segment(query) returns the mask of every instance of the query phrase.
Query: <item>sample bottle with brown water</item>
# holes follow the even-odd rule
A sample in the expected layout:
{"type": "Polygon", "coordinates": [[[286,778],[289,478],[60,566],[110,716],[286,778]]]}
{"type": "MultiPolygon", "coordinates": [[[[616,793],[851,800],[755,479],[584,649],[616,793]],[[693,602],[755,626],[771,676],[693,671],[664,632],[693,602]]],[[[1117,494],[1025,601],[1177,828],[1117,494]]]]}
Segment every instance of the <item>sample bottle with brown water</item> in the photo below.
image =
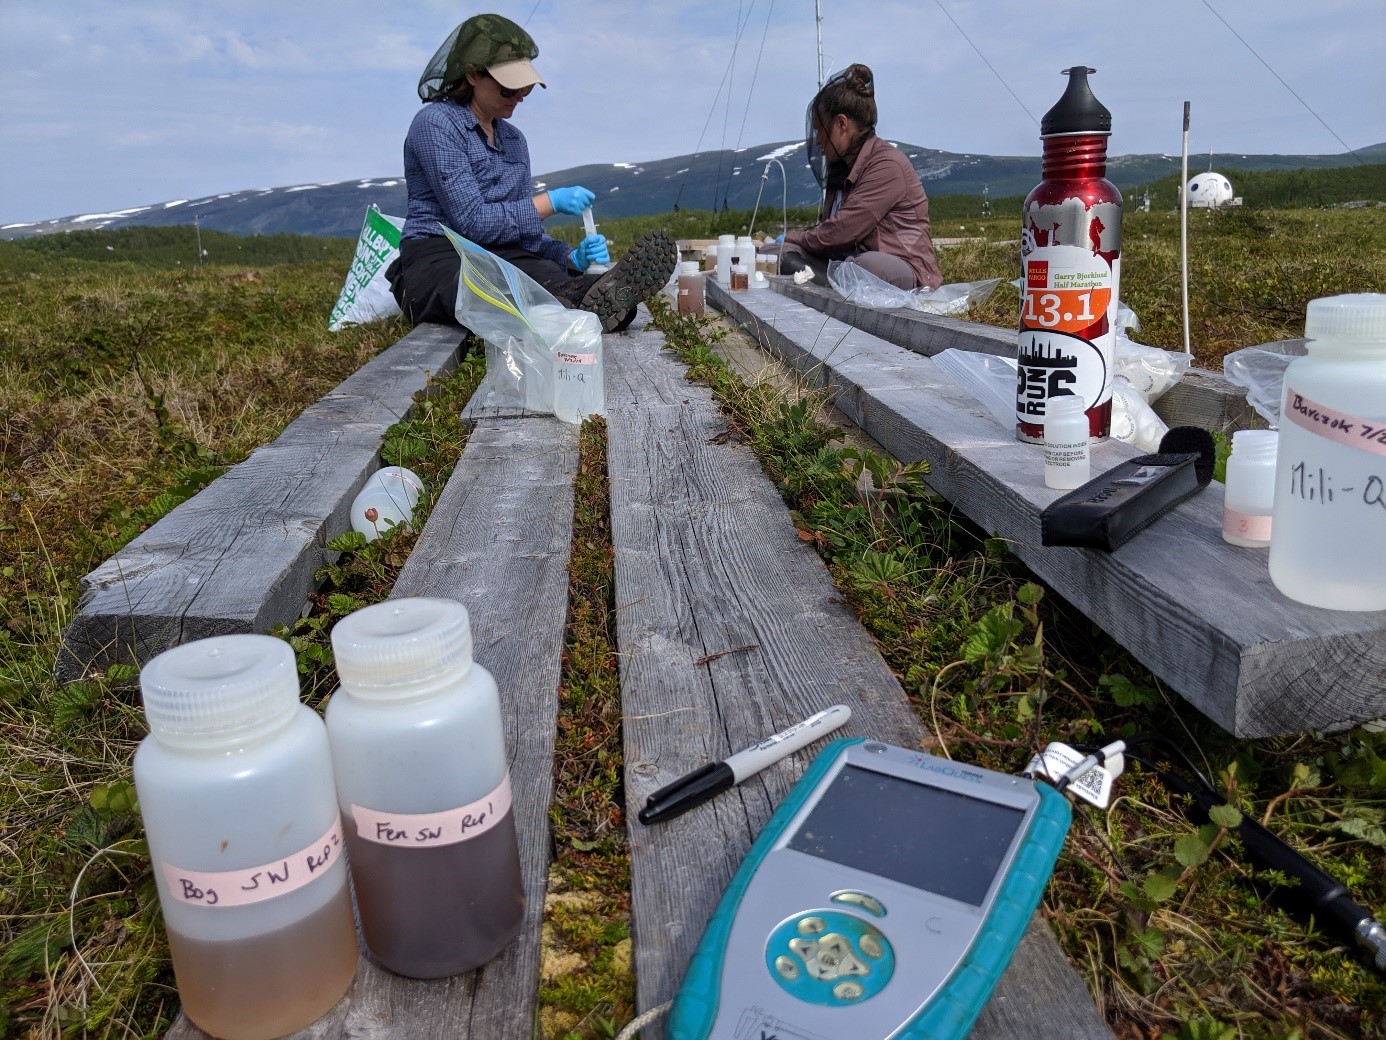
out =
{"type": "Polygon", "coordinates": [[[182,1006],[187,1017],[203,1031],[222,1040],[268,1040],[303,1029],[328,1011],[351,985],[359,958],[348,887],[344,845],[327,739],[320,717],[300,702],[295,654],[285,641],[261,635],[231,635],[194,641],[164,652],[145,665],[140,678],[150,735],[143,740],[134,759],[134,777],[182,1006]]]}
{"type": "Polygon", "coordinates": [[[362,932],[369,951],[389,971],[415,978],[439,978],[469,971],[492,959],[518,934],[524,917],[524,898],[499,695],[493,677],[473,660],[469,616],[460,602],[436,598],[400,598],[364,608],[337,622],[331,636],[341,688],[328,705],[326,719],[362,932]]]}

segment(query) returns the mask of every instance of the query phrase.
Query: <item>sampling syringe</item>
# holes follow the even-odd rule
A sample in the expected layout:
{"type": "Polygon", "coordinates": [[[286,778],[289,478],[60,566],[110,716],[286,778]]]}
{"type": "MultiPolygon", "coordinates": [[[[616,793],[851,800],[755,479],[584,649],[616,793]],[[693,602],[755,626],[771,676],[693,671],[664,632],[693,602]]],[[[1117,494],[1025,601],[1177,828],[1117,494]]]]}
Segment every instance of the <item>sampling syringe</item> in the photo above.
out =
{"type": "MultiPolygon", "coordinates": [[[[591,237],[597,233],[597,226],[594,221],[591,207],[590,206],[582,210],[582,216],[584,227],[585,236],[591,237]]],[[[592,263],[586,270],[590,273],[600,273],[605,272],[608,268],[607,264],[592,263]]]]}

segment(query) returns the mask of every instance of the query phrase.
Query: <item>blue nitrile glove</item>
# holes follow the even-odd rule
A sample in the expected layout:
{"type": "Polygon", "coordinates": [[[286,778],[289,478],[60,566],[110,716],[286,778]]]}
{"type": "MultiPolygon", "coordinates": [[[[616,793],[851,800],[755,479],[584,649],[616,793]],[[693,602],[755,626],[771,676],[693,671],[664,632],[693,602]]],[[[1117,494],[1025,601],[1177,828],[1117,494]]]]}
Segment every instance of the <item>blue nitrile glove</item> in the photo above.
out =
{"type": "Polygon", "coordinates": [[[781,244],[785,241],[785,236],[782,232],[781,234],[776,236],[774,240],[777,244],[781,244]]]}
{"type": "Polygon", "coordinates": [[[595,193],[581,186],[550,189],[547,194],[551,205],[555,213],[580,216],[584,210],[590,207],[595,198],[595,193]]]}
{"type": "Polygon", "coordinates": [[[583,239],[577,248],[570,253],[569,261],[572,266],[580,272],[585,272],[592,263],[605,264],[610,262],[607,243],[604,236],[597,234],[583,239]]]}

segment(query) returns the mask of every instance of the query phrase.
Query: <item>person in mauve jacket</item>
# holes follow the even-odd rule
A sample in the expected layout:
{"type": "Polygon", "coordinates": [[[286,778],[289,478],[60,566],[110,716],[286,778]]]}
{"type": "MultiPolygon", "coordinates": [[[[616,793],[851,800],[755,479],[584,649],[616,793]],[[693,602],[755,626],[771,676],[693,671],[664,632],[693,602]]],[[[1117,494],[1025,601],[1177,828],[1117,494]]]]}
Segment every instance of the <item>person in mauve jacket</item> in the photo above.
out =
{"type": "Polygon", "coordinates": [[[787,233],[779,250],[781,275],[810,268],[817,283],[826,286],[827,263],[832,260],[849,261],[898,288],[934,290],[943,282],[931,239],[928,201],[919,177],[905,154],[875,134],[877,115],[873,74],[868,66],[854,63],[828,81],[809,105],[807,134],[811,164],[815,148],[826,162],[825,195],[819,223],[811,229],[787,233]]]}

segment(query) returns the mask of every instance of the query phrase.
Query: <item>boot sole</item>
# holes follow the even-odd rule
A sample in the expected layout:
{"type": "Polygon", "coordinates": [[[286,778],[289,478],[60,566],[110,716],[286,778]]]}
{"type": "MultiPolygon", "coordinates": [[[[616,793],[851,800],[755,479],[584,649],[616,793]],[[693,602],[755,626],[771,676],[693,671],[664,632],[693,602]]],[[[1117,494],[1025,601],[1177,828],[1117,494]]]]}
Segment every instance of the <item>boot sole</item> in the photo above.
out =
{"type": "Polygon", "coordinates": [[[668,232],[659,229],[642,236],[619,262],[593,285],[582,298],[580,307],[598,315],[604,332],[612,332],[627,314],[640,303],[650,298],[667,283],[677,264],[678,252],[676,243],[668,232]]]}

